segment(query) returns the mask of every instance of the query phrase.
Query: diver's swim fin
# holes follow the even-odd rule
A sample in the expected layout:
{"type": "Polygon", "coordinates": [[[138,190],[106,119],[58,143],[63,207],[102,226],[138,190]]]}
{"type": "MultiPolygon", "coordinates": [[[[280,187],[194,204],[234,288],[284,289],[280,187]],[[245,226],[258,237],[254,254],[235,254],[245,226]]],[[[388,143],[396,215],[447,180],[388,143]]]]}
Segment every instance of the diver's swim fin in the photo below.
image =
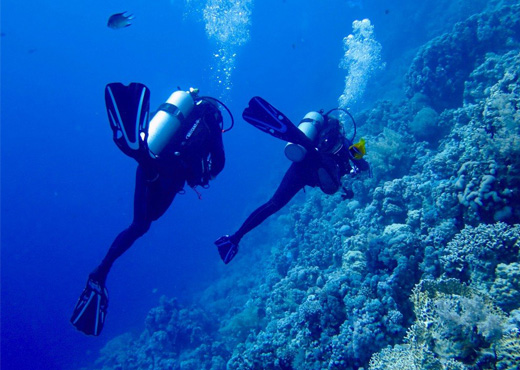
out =
{"type": "Polygon", "coordinates": [[[78,330],[88,335],[98,336],[103,328],[107,312],[108,304],[108,292],[106,287],[91,278],[88,279],[86,287],[79,298],[74,310],[70,321],[78,330]]]}
{"type": "Polygon", "coordinates": [[[313,151],[315,147],[310,139],[291,122],[285,115],[270,104],[261,97],[253,97],[250,101],[248,106],[244,111],[242,115],[243,119],[257,128],[275,137],[288,142],[292,142],[301,145],[307,149],[313,151]]]}
{"type": "Polygon", "coordinates": [[[117,146],[127,155],[135,159],[142,158],[143,154],[148,154],[146,142],[146,138],[148,134],[150,90],[144,85],[140,83],[132,83],[127,86],[120,83],[109,83],[105,89],[105,102],[109,120],[113,133],[113,139],[117,146]]]}
{"type": "Polygon", "coordinates": [[[233,242],[229,236],[226,235],[221,237],[215,241],[215,245],[217,246],[219,254],[224,263],[227,264],[235,257],[238,252],[239,247],[237,243],[233,242]]]}

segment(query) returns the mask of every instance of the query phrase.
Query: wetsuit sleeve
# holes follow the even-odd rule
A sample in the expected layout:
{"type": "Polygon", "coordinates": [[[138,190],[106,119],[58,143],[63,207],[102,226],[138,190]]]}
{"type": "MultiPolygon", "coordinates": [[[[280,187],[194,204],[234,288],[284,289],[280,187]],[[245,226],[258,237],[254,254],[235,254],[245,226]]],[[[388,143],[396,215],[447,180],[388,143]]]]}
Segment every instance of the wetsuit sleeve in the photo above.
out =
{"type": "Polygon", "coordinates": [[[217,176],[223,169],[225,164],[225,154],[223,145],[222,134],[222,130],[219,123],[221,122],[222,118],[220,111],[218,109],[210,121],[211,134],[212,138],[211,142],[210,155],[211,160],[210,177],[213,178],[217,176]]]}

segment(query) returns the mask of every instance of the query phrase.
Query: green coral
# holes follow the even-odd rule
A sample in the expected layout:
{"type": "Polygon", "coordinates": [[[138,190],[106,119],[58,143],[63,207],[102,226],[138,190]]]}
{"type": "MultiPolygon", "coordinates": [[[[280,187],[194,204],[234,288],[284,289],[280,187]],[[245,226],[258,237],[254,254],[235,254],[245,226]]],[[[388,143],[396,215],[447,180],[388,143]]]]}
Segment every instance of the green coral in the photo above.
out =
{"type": "MultiPolygon", "coordinates": [[[[404,344],[402,345],[397,345],[393,347],[388,347],[373,355],[370,361],[370,370],[420,370],[420,366],[417,364],[422,362],[416,358],[416,354],[411,345],[409,344],[404,344]]],[[[423,353],[419,351],[417,354],[423,353]]]]}
{"type": "Polygon", "coordinates": [[[501,363],[508,364],[518,357],[518,338],[508,334],[504,335],[503,327],[507,317],[492,301],[489,297],[454,279],[441,279],[437,280],[422,280],[412,291],[411,300],[414,306],[416,321],[409,329],[403,344],[387,348],[373,355],[370,364],[370,370],[397,369],[433,369],[437,370],[454,369],[468,369],[472,368],[491,369],[501,363]]]}
{"type": "Polygon", "coordinates": [[[501,324],[505,318],[504,314],[492,303],[490,299],[467,286],[459,283],[455,278],[445,280],[423,280],[413,289],[411,298],[417,320],[412,327],[414,337],[423,343],[428,343],[431,350],[440,358],[445,360],[452,359],[460,359],[467,363],[475,362],[474,355],[484,348],[489,348],[490,343],[500,337],[502,333],[501,324]]]}

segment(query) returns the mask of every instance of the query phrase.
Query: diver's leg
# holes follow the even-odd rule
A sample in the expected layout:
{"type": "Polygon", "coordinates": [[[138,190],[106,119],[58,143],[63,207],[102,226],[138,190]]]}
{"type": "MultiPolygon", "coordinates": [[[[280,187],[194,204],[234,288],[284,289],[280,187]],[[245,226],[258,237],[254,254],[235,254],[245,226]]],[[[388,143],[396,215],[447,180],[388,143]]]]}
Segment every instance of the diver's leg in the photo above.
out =
{"type": "Polygon", "coordinates": [[[132,246],[135,241],[149,230],[151,223],[161,217],[170,206],[175,196],[183,187],[185,182],[183,176],[178,172],[171,175],[150,177],[148,173],[139,164],[136,175],[136,184],[134,198],[134,216],[132,224],[118,235],[112,244],[101,264],[89,275],[96,280],[104,284],[110,269],[115,261],[132,246]]]}
{"type": "Polygon", "coordinates": [[[307,169],[299,163],[293,163],[286,173],[281,183],[272,198],[267,202],[255,210],[245,221],[237,232],[229,237],[233,243],[238,244],[244,235],[262,223],[266,219],[281,209],[306,185],[310,185],[306,173],[307,169]]]}
{"type": "Polygon", "coordinates": [[[172,203],[177,193],[183,189],[185,182],[185,177],[181,170],[172,170],[160,176],[160,181],[153,182],[152,187],[153,191],[150,192],[150,198],[148,210],[148,216],[151,221],[156,221],[166,212],[172,203]]]}
{"type": "Polygon", "coordinates": [[[150,217],[150,204],[153,197],[153,183],[149,183],[141,166],[138,166],[136,174],[136,181],[134,197],[134,215],[132,223],[128,228],[124,230],[116,237],[106,255],[99,266],[89,276],[99,282],[104,284],[110,269],[115,261],[125,252],[129,249],[136,240],[147,232],[151,224],[152,220],[150,217]]]}

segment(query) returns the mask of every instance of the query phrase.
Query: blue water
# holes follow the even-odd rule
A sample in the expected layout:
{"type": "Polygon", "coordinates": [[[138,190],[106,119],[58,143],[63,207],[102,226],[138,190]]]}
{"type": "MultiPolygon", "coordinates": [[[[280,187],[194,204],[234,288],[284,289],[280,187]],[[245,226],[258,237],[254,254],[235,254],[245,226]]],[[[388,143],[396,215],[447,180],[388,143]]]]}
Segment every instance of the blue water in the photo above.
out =
{"type": "Polygon", "coordinates": [[[337,67],[344,53],[342,39],[351,32],[354,19],[370,18],[387,67],[368,83],[366,94],[355,105],[359,110],[380,97],[399,98],[398,86],[417,46],[449,28],[465,14],[448,14],[436,24],[419,18],[428,13],[428,5],[414,5],[415,0],[396,2],[377,0],[356,4],[338,0],[258,0],[253,4],[249,27],[250,40],[237,48],[230,89],[216,81],[215,41],[208,38],[200,11],[205,1],[130,1],[48,2],[3,0],[1,22],[1,190],[1,284],[1,361],[2,369],[74,369],[91,363],[108,340],[126,331],[141,332],[147,311],[158,304],[161,295],[188,299],[223,274],[213,242],[217,237],[236,228],[248,213],[271,194],[289,164],[282,154],[284,144],[254,130],[241,120],[241,113],[251,96],[261,95],[296,121],[309,110],[335,107],[344,87],[345,71],[337,67]],[[90,271],[98,264],[115,236],[131,222],[135,163],[123,155],[113,143],[102,96],[105,84],[116,81],[145,83],[152,90],[152,108],[161,104],[175,88],[200,87],[202,94],[222,97],[236,117],[236,127],[224,136],[227,161],[225,170],[199,200],[191,189],[176,198],[169,211],[115,265],[109,277],[110,313],[102,337],[85,337],[69,324],[70,313],[90,271]],[[136,15],[132,26],[121,30],[108,29],[105,23],[111,14],[127,10],[136,15]]]}

